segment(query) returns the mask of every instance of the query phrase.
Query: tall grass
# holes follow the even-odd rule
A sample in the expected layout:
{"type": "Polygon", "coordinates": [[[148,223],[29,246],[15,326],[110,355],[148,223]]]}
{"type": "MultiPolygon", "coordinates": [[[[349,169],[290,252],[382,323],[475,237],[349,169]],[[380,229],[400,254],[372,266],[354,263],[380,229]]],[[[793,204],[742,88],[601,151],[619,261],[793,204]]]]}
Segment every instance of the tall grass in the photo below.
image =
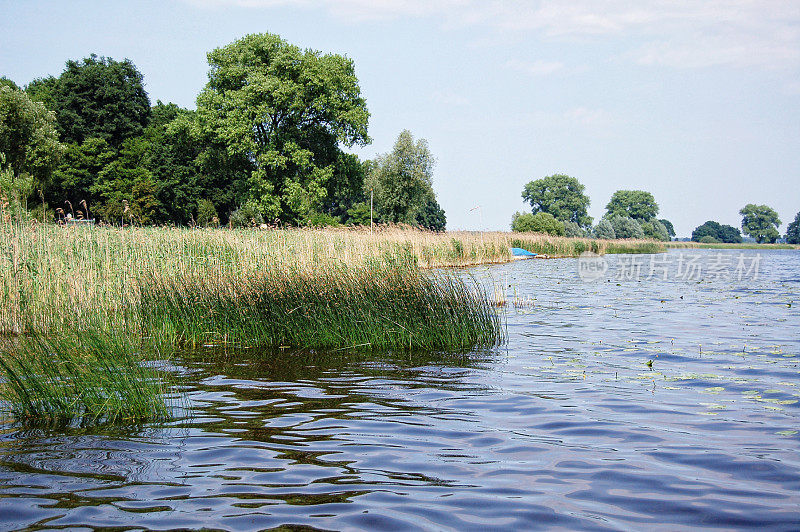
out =
{"type": "Polygon", "coordinates": [[[377,262],[361,266],[341,265],[318,269],[280,268],[270,265],[256,275],[232,278],[213,278],[196,276],[154,277],[144,282],[141,289],[143,328],[159,340],[195,347],[199,345],[219,345],[243,347],[338,349],[350,348],[368,350],[404,348],[457,351],[495,345],[502,339],[500,320],[485,292],[477,284],[471,285],[451,275],[423,272],[411,265],[395,262],[377,262]]]}
{"type": "Polygon", "coordinates": [[[6,345],[0,354],[0,368],[5,381],[0,388],[0,396],[14,417],[24,422],[63,425],[76,420],[83,424],[101,422],[129,422],[166,418],[167,408],[163,400],[164,385],[160,374],[144,364],[128,337],[122,336],[110,338],[108,333],[83,332],[79,337],[33,335],[17,339],[13,347],[6,345]]]}

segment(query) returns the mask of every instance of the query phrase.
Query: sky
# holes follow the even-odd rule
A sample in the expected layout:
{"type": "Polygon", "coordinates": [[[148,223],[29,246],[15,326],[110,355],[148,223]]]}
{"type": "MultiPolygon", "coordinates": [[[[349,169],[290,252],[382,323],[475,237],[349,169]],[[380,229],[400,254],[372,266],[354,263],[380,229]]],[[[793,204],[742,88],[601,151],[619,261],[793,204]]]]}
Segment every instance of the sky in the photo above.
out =
{"type": "Polygon", "coordinates": [[[526,182],[559,172],[583,182],[591,201],[590,214],[599,220],[614,190],[635,189],[652,192],[660,206],[659,217],[670,219],[681,237],[708,219],[740,227],[739,210],[747,203],[766,204],[779,211],[782,234],[800,209],[800,0],[710,0],[698,1],[632,0],[505,1],[485,0],[185,0],[146,2],[0,0],[0,74],[22,85],[42,76],[59,75],[68,59],[80,59],[92,53],[132,61],[142,73],[151,101],[174,102],[190,109],[207,79],[206,53],[250,33],[275,33],[294,45],[351,57],[371,115],[369,131],[373,144],[355,151],[362,159],[389,152],[402,129],[427,140],[437,161],[433,184],[451,229],[508,230],[512,213],[528,209],[520,196],[526,182]]]}

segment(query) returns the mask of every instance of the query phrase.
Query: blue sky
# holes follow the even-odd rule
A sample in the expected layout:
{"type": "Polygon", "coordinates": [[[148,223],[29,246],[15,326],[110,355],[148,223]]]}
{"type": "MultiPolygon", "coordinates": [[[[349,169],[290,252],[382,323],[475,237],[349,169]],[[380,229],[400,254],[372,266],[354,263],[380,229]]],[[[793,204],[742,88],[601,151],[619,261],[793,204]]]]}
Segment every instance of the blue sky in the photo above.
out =
{"type": "Polygon", "coordinates": [[[37,77],[61,73],[65,61],[94,54],[131,59],[143,74],[151,100],[171,101],[191,108],[207,77],[206,52],[252,32],[272,32],[301,47],[343,54],[352,58],[371,113],[370,128],[373,144],[357,152],[364,158],[389,151],[402,128],[428,140],[437,161],[433,185],[448,216],[448,229],[480,229],[506,229],[514,211],[526,209],[519,194],[527,181],[555,173],[567,173],[584,183],[592,202],[590,214],[599,219],[612,193],[620,188],[652,191],[661,207],[660,216],[672,220],[680,237],[710,218],[739,227],[738,210],[747,203],[766,203],[778,211],[785,227],[800,209],[800,3],[796,1],[709,0],[692,2],[575,0],[560,2],[469,0],[194,0],[147,2],[74,1],[73,2],[0,1],[0,73],[22,85],[37,77]]]}

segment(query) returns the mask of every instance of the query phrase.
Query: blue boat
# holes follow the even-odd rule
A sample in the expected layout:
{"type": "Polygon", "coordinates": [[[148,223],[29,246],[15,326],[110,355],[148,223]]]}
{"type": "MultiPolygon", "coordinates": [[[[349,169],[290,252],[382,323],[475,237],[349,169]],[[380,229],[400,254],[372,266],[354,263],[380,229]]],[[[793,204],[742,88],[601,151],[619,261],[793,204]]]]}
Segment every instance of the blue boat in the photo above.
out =
{"type": "Polygon", "coordinates": [[[538,256],[537,254],[521,248],[513,247],[511,249],[513,258],[534,258],[538,256]]]}

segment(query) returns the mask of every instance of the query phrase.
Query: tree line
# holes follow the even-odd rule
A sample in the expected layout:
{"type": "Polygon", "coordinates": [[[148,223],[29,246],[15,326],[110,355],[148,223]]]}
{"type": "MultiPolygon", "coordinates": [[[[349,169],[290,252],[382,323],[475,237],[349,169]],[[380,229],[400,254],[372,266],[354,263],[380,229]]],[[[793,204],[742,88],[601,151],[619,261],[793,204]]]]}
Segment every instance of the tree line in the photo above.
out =
{"type": "Polygon", "coordinates": [[[79,61],[69,59],[61,75],[35,79],[23,87],[0,77],[0,195],[5,198],[5,212],[20,217],[25,213],[42,220],[93,218],[112,224],[233,225],[304,225],[369,224],[371,199],[376,223],[402,223],[443,231],[447,220],[432,188],[434,159],[426,142],[403,130],[391,152],[365,161],[345,149],[369,144],[367,108],[350,58],[301,49],[272,34],[252,34],[208,53],[209,80],[197,98],[197,110],[188,110],[173,103],[151,102],[134,62],[91,55],[79,61]]]}
{"type": "MultiPolygon", "coordinates": [[[[659,206],[651,193],[639,190],[619,190],[614,193],[606,207],[606,213],[596,225],[588,214],[590,200],[584,192],[585,188],[576,178],[562,174],[556,174],[529,182],[522,190],[522,199],[531,206],[531,213],[514,213],[511,225],[512,231],[529,231],[574,237],[588,237],[604,239],[647,238],[666,242],[676,236],[672,223],[666,219],[658,219],[659,206]]],[[[712,221],[707,221],[692,232],[692,241],[708,243],[738,243],[743,241],[742,233],[753,238],[759,243],[773,243],[781,236],[777,229],[782,223],[773,209],[765,205],[748,204],[740,210],[742,232],[738,228],[712,221]]],[[[785,237],[787,243],[800,244],[800,212],[789,225],[785,237]]]]}

